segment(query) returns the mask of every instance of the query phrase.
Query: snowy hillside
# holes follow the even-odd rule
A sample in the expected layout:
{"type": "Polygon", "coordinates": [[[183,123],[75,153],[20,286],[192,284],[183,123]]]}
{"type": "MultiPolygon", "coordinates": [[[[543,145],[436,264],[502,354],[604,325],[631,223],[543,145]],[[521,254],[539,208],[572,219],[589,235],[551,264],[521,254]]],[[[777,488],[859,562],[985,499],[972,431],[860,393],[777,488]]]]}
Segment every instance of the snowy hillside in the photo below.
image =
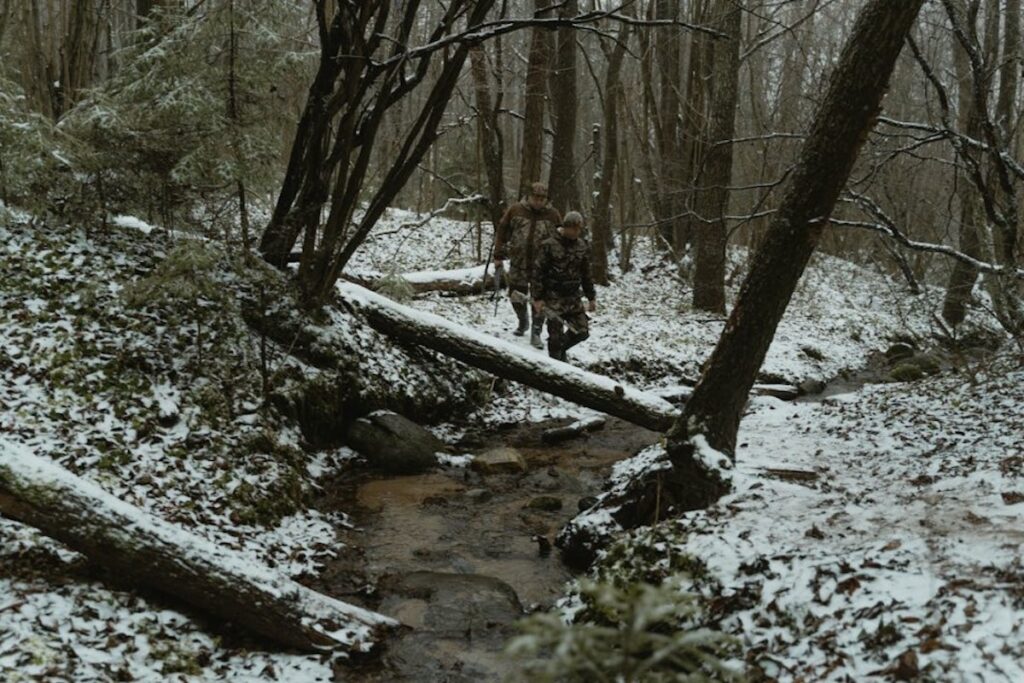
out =
{"type": "MultiPolygon", "coordinates": [[[[708,623],[740,636],[751,664],[778,679],[859,680],[913,650],[917,667],[939,681],[960,673],[983,681],[1022,676],[1020,529],[1022,509],[1022,373],[1012,361],[944,354],[921,381],[878,385],[790,403],[757,397],[741,427],[735,492],[710,511],[692,514],[638,536],[668,573],[672,556],[695,556],[708,570],[695,587],[709,599],[708,623]]],[[[9,214],[1,228],[0,431],[36,453],[50,458],[128,501],[298,578],[314,576],[326,559],[349,551],[336,540],[347,516],[306,508],[320,477],[337,472],[354,455],[347,449],[314,452],[295,424],[260,411],[259,338],[242,322],[237,298],[254,286],[201,244],[127,220],[101,234],[35,224],[29,217],[9,214]],[[203,315],[216,307],[230,315],[203,315]]],[[[178,674],[218,680],[329,680],[333,664],[318,657],[269,652],[265,645],[223,639],[196,617],[175,612],[160,601],[107,587],[79,557],[20,524],[0,519],[0,670],[31,680],[156,680],[178,674]]],[[[837,259],[817,257],[800,287],[768,356],[763,380],[794,382],[855,374],[899,339],[929,349],[935,292],[910,298],[897,283],[837,259]]],[[[591,338],[571,353],[574,363],[651,390],[696,378],[724,322],[689,308],[689,289],[648,243],[640,242],[632,270],[599,291],[591,338]]],[[[352,269],[396,272],[474,266],[473,225],[438,219],[413,230],[394,230],[415,216],[392,210],[352,269]]],[[[593,413],[533,390],[501,383],[484,408],[435,429],[452,441],[469,428],[593,413]]],[[[406,303],[520,344],[506,298],[466,296],[422,295],[406,303]]],[[[332,312],[317,335],[366,338],[349,343],[379,350],[374,362],[393,383],[433,381],[404,373],[411,354],[332,312]]],[[[303,377],[318,371],[274,345],[280,376],[303,377]]]]}

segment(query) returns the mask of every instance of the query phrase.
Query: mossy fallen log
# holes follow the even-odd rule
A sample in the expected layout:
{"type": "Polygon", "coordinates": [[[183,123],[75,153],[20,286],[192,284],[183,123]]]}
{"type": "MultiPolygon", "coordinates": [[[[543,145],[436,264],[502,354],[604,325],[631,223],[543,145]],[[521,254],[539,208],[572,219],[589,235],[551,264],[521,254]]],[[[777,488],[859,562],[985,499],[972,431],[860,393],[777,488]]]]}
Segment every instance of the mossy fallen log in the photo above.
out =
{"type": "MultiPolygon", "coordinates": [[[[487,268],[486,274],[484,264],[467,268],[433,271],[421,271],[402,273],[397,275],[408,284],[413,293],[419,294],[434,292],[455,296],[478,294],[494,290],[496,286],[494,279],[494,267],[487,268]]],[[[354,272],[342,274],[343,279],[358,285],[375,290],[386,279],[382,273],[368,273],[354,272]]],[[[503,287],[503,282],[499,279],[498,288],[503,287]]]]}
{"type": "Polygon", "coordinates": [[[33,527],[71,547],[125,581],[153,589],[175,601],[233,623],[278,644],[303,651],[343,650],[350,652],[367,652],[384,634],[399,624],[392,619],[316,592],[234,550],[220,546],[119,499],[94,484],[35,454],[22,445],[0,438],[0,514],[33,527]]]}
{"type": "Polygon", "coordinates": [[[663,399],[611,379],[550,358],[544,353],[485,334],[434,315],[405,306],[351,283],[341,282],[337,288],[343,301],[356,308],[375,329],[397,340],[420,345],[434,350],[482,370],[527,385],[586,407],[603,412],[656,431],[666,431],[679,414],[679,410],[663,399]]]}

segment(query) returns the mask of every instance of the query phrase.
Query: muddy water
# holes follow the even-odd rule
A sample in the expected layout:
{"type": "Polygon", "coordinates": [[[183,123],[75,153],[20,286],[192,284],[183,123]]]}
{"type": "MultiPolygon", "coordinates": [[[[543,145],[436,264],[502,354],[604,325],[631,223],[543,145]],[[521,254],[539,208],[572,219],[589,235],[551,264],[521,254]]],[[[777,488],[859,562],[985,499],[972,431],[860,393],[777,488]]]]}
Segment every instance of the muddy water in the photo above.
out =
{"type": "Polygon", "coordinates": [[[656,441],[660,435],[611,418],[602,430],[551,446],[540,443],[542,430],[565,422],[540,424],[471,436],[463,446],[474,453],[501,446],[513,446],[524,456],[528,470],[518,473],[483,474],[469,469],[444,469],[420,475],[346,482],[330,493],[336,506],[354,513],[355,529],[344,533],[351,552],[328,569],[323,578],[329,593],[396,617],[410,628],[388,642],[380,656],[358,667],[339,671],[339,680],[378,681],[500,681],[516,667],[500,655],[507,639],[515,633],[514,622],[529,610],[550,606],[571,576],[558,559],[557,549],[547,550],[559,528],[577,513],[580,499],[597,494],[613,463],[656,441]]]}

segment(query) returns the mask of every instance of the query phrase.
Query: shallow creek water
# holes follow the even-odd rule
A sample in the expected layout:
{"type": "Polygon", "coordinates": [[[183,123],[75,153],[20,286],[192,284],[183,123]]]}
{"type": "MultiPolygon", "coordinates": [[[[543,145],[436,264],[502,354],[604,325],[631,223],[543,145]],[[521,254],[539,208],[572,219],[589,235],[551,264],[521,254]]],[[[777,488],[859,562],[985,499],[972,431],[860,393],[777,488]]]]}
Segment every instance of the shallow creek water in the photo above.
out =
{"type": "Polygon", "coordinates": [[[532,608],[550,607],[571,575],[559,560],[557,548],[546,552],[542,544],[551,543],[560,527],[577,513],[580,499],[598,493],[613,463],[658,440],[659,434],[610,418],[602,429],[558,444],[542,444],[541,431],[567,421],[527,425],[473,436],[463,446],[472,453],[509,445],[520,452],[527,464],[526,472],[485,474],[470,469],[447,468],[415,476],[350,478],[329,492],[328,503],[352,513],[355,529],[342,532],[350,549],[321,576],[324,590],[343,599],[372,608],[396,618],[410,627],[389,640],[378,657],[337,672],[340,681],[498,681],[517,668],[501,654],[508,638],[516,633],[514,623],[532,608]]]}

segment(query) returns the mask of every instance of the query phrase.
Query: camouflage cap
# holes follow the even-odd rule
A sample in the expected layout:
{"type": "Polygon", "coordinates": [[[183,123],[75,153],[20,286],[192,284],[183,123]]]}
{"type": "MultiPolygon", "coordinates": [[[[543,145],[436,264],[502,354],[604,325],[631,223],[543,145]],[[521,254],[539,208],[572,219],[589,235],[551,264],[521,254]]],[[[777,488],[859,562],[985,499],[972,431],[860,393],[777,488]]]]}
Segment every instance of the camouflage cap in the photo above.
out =
{"type": "Polygon", "coordinates": [[[576,211],[569,211],[563,218],[562,224],[566,226],[579,226],[583,225],[584,219],[580,212],[576,211]]]}
{"type": "Polygon", "coordinates": [[[535,182],[531,184],[531,196],[545,197],[545,199],[548,195],[548,188],[544,183],[540,182],[535,182]]]}

